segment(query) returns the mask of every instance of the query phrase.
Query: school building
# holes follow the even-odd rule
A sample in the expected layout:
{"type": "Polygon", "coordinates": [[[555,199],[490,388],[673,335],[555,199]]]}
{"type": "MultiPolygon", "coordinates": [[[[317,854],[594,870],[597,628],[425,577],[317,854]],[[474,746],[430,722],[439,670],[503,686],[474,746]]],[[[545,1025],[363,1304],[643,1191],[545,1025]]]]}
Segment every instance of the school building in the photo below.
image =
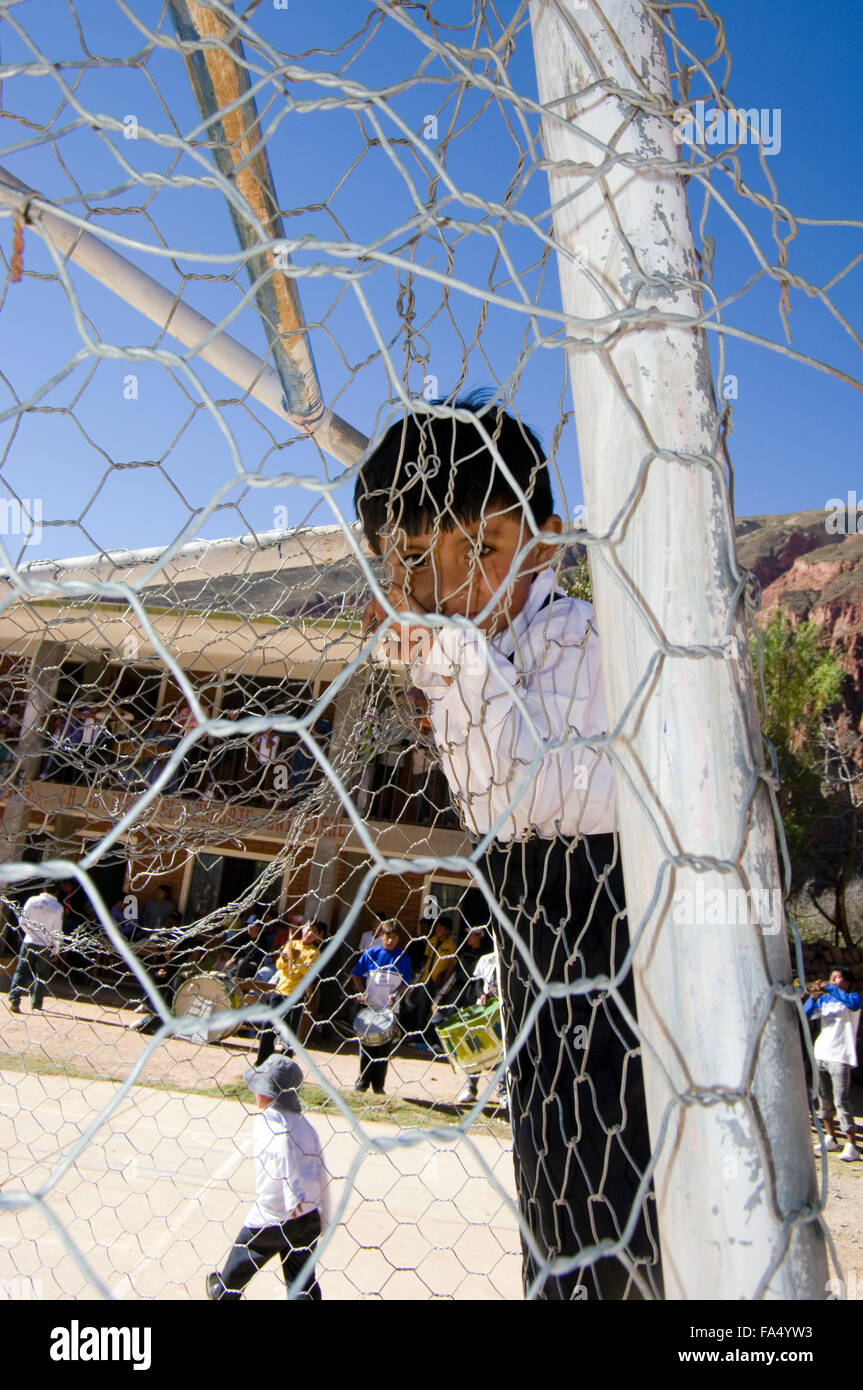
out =
{"type": "Polygon", "coordinates": [[[352,669],[363,643],[359,619],[366,583],[350,537],[334,526],[185,546],[154,574],[158,551],[125,552],[92,559],[31,564],[22,571],[28,593],[0,579],[0,690],[6,712],[0,768],[0,860],[67,858],[77,862],[96,845],[105,845],[91,876],[109,908],[125,892],[146,901],[158,884],[168,884],[187,924],[242,897],[338,926],[362,898],[350,939],[393,915],[413,934],[433,908],[459,907],[466,922],[488,920],[483,901],[466,873],[429,868],[429,861],[468,855],[471,849],[452,809],[445,781],[403,715],[411,697],[370,660],[352,669]],[[191,712],[190,692],[221,726],[189,746],[159,787],[155,785],[184,737],[199,724],[191,712]],[[347,794],[341,798],[302,736],[271,721],[286,717],[306,720],[315,742],[338,772],[347,794]],[[260,721],[233,732],[236,720],[260,721]]]}

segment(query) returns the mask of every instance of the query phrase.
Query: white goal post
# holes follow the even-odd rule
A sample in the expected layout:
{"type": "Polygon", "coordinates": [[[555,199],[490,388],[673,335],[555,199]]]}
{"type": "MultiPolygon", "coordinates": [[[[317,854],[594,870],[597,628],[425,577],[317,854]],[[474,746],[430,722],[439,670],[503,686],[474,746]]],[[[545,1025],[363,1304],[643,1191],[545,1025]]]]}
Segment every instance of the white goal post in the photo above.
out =
{"type": "Polygon", "coordinates": [[[572,0],[530,0],[562,298],[570,320],[570,368],[591,544],[589,551],[610,716],[622,850],[631,928],[667,1298],[823,1298],[827,1277],[826,1247],[813,1213],[813,1174],[798,1014],[787,940],[781,923],[680,921],[673,904],[698,893],[774,892],[781,884],[747,640],[745,580],[738,563],[686,190],[680,171],[664,39],[656,7],[637,0],[608,0],[587,7],[572,0]]]}

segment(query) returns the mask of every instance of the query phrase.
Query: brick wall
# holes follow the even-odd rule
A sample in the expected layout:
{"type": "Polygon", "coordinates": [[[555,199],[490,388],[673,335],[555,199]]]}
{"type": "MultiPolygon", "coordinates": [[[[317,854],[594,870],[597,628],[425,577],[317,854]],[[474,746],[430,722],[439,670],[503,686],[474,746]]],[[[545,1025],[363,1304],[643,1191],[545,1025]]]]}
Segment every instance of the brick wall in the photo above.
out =
{"type": "Polygon", "coordinates": [[[421,875],[387,875],[376,879],[363,910],[362,931],[373,928],[379,920],[395,917],[410,936],[416,935],[419,929],[420,914],[425,893],[425,877],[421,875]]]}
{"type": "Polygon", "coordinates": [[[188,854],[179,852],[172,856],[162,855],[156,861],[130,860],[128,878],[128,891],[137,895],[139,902],[139,912],[143,909],[143,905],[153,897],[157,886],[169,886],[174,902],[182,906],[182,888],[188,854]]]}

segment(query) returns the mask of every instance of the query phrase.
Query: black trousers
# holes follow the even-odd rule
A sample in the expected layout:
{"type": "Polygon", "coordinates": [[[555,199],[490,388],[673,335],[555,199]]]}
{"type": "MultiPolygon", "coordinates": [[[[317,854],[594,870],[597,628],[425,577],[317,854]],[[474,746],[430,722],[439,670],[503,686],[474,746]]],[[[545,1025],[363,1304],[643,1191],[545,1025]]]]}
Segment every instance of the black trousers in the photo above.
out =
{"type": "MultiPolygon", "coordinates": [[[[281,1006],[281,1016],[285,1024],[297,1035],[303,1012],[302,1000],[284,1011],[285,996],[272,992],[260,996],[257,1001],[278,1010],[281,1006]]],[[[277,1040],[283,1036],[272,1023],[264,1022],[254,1025],[258,1028],[259,1039],[255,1065],[260,1066],[276,1049],[277,1040]]],[[[293,1048],[285,1045],[285,1054],[293,1057],[293,1048]]]]}
{"type": "MultiPolygon", "coordinates": [[[[548,1261],[572,1257],[602,1240],[618,1241],[635,1205],[639,1218],[625,1250],[652,1294],[662,1296],[652,1189],[640,1204],[636,1193],[651,1156],[638,1042],[612,996],[599,987],[586,993],[545,999],[531,1023],[509,1071],[514,1160],[521,1217],[541,1250],[539,1263],[522,1237],[525,1293],[547,1300],[641,1298],[627,1261],[611,1255],[567,1273],[547,1273],[548,1261]]],[[[485,857],[490,886],[546,984],[569,984],[596,976],[615,976],[629,945],[617,836],[601,835],[570,841],[562,838],[493,845],[485,857]]],[[[494,923],[501,964],[501,999],[507,1045],[512,1045],[542,990],[531,977],[510,933],[494,923]]],[[[630,973],[617,989],[634,1018],[634,987],[630,973]]]]}
{"type": "Polygon", "coordinates": [[[371,1045],[367,1043],[359,1043],[359,1056],[360,1066],[357,1084],[357,1088],[368,1089],[369,1085],[375,1093],[384,1092],[389,1062],[397,1044],[393,1039],[381,1044],[371,1045]]]}
{"type": "Polygon", "coordinates": [[[9,1003],[18,1003],[23,995],[29,991],[32,1009],[41,1010],[47,983],[51,978],[54,968],[50,951],[33,943],[26,943],[21,946],[13,976],[8,991],[9,1003]]]}
{"type": "MultiPolygon", "coordinates": [[[[215,1296],[220,1300],[238,1300],[243,1290],[254,1275],[276,1254],[280,1256],[285,1284],[288,1289],[299,1274],[310,1252],[315,1249],[321,1232],[320,1214],[316,1211],[276,1226],[270,1226],[255,1230],[244,1227],[237,1236],[220,1276],[222,1288],[215,1296]]],[[[323,1297],[313,1267],[297,1294],[297,1298],[318,1301],[323,1297]]]]}
{"type": "Polygon", "coordinates": [[[406,1035],[423,1033],[428,1024],[432,1009],[432,998],[429,988],[423,982],[417,982],[406,993],[401,1002],[399,1017],[401,1026],[406,1035]]]}

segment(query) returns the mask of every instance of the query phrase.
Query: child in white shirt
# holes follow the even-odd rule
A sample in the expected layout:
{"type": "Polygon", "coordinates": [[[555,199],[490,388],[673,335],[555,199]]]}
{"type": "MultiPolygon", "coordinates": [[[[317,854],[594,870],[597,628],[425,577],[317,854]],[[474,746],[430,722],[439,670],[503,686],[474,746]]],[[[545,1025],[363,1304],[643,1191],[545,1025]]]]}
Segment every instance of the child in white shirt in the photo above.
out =
{"type": "Polygon", "coordinates": [[[384,654],[410,661],[414,684],[424,691],[441,761],[463,821],[482,846],[478,860],[513,930],[494,924],[501,964],[501,1003],[508,1046],[525,1030],[509,1073],[514,1156],[522,1224],[539,1249],[539,1261],[523,1231],[524,1282],[528,1295],[547,1299],[624,1298],[661,1293],[658,1250],[652,1226],[653,1195],[637,1193],[650,1153],[638,1042],[619,1003],[636,1016],[631,972],[617,980],[629,946],[610,761],[601,745],[607,726],[598,641],[590,605],[557,592],[551,563],[559,551],[560,518],[554,514],[548,467],[536,436],[503,411],[484,411],[475,397],[441,411],[421,408],[388,431],[361,468],[354,497],[366,538],[383,561],[389,600],[396,613],[445,616],[446,625],[403,620],[397,628],[374,599],[366,611],[367,625],[381,625],[384,654]],[[602,1240],[620,1241],[634,1205],[640,1207],[634,1231],[619,1253],[576,1266],[577,1255],[602,1240]],[[570,985],[572,991],[544,999],[518,944],[522,943],[545,985],[570,985]],[[480,419],[526,502],[521,500],[475,423],[480,419]],[[616,997],[601,983],[587,991],[582,981],[613,979],[616,997]],[[570,1269],[549,1274],[549,1261],[570,1259],[570,1269]]]}
{"type": "MultiPolygon", "coordinates": [[[[287,1293],[301,1274],[329,1219],[329,1179],[318,1134],[302,1113],[299,1089],[303,1077],[300,1067],[287,1057],[272,1055],[260,1066],[246,1070],[243,1081],[256,1097],[259,1111],[254,1120],[254,1147],[257,1197],[221,1271],[206,1275],[206,1292],[209,1299],[236,1301],[254,1274],[276,1254],[280,1256],[287,1293]]],[[[300,1299],[321,1301],[321,1291],[312,1264],[297,1294],[300,1299]]]]}

